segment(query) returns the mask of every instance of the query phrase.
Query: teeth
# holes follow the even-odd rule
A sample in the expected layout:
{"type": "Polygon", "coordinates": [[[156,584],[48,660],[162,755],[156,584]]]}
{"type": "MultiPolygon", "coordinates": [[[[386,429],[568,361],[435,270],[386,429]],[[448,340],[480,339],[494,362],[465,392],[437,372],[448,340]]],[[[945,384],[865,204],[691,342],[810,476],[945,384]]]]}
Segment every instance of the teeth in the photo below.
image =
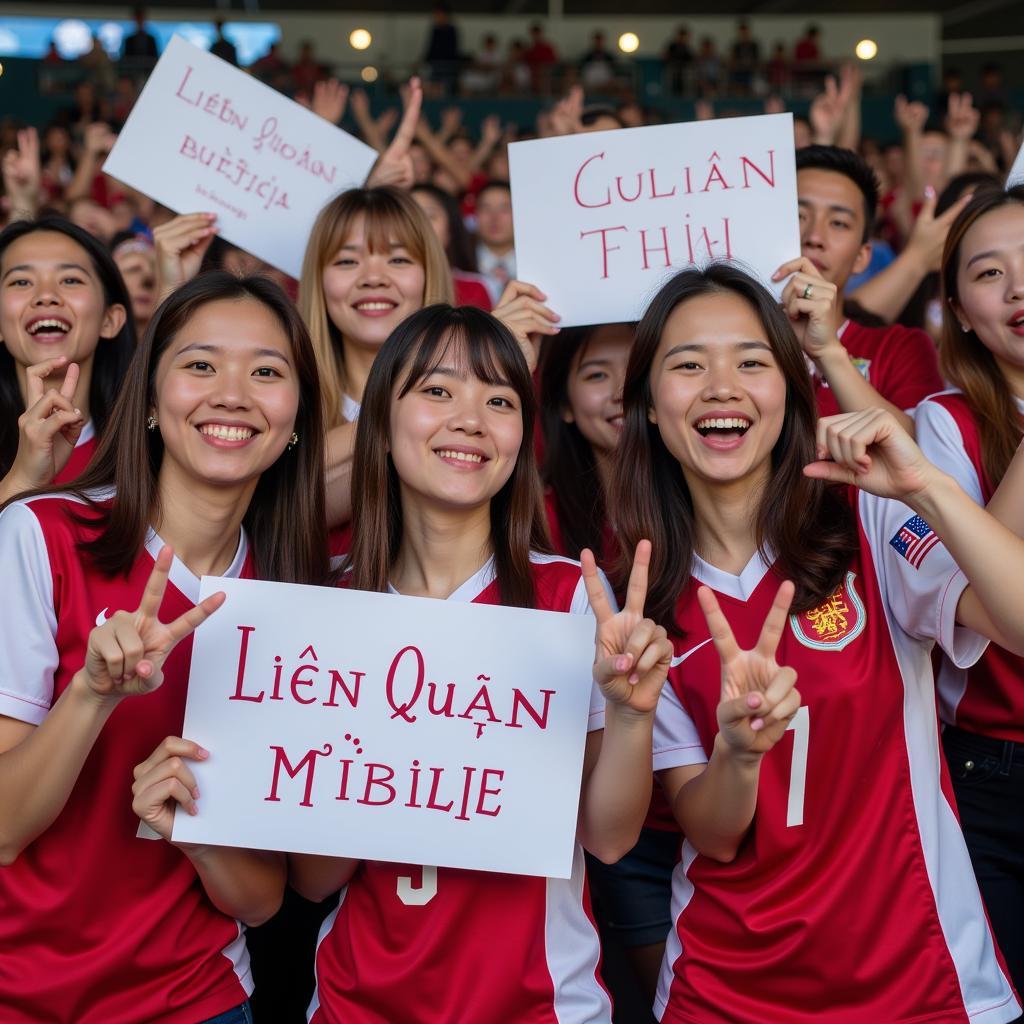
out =
{"type": "Polygon", "coordinates": [[[394,304],[389,302],[365,302],[357,304],[356,308],[361,310],[376,311],[388,311],[394,308],[394,304]]]}
{"type": "Polygon", "coordinates": [[[29,333],[34,335],[48,329],[57,329],[65,333],[70,329],[68,324],[64,321],[54,319],[38,320],[29,328],[29,333]]]}
{"type": "Polygon", "coordinates": [[[483,460],[482,456],[461,451],[447,450],[438,450],[437,453],[440,457],[475,463],[481,463],[483,460]]]}
{"type": "Polygon", "coordinates": [[[750,423],[746,419],[736,418],[718,417],[720,418],[706,418],[699,421],[696,425],[697,429],[717,429],[721,430],[736,429],[743,429],[749,427],[750,423]]]}
{"type": "Polygon", "coordinates": [[[224,440],[233,441],[246,440],[253,436],[254,432],[251,428],[238,427],[215,424],[204,424],[199,429],[202,434],[224,440]]]}

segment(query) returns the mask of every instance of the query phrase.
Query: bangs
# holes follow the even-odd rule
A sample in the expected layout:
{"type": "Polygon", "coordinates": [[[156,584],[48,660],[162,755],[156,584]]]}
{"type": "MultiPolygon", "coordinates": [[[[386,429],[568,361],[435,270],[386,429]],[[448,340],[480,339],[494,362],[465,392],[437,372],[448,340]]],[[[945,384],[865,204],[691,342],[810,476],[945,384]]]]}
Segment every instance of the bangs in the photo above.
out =
{"type": "Polygon", "coordinates": [[[333,258],[350,237],[355,220],[360,216],[364,217],[365,243],[370,252],[388,254],[393,244],[402,245],[418,263],[425,263],[425,248],[419,231],[408,215],[392,197],[382,193],[370,194],[362,190],[354,190],[342,197],[332,229],[328,234],[328,243],[321,255],[322,265],[333,258]]]}
{"type": "Polygon", "coordinates": [[[454,323],[440,319],[428,325],[421,337],[398,397],[403,397],[414,387],[442,367],[462,377],[472,376],[490,386],[512,388],[524,404],[532,400],[533,390],[523,359],[514,340],[505,338],[496,331],[472,331],[466,322],[454,323]]]}

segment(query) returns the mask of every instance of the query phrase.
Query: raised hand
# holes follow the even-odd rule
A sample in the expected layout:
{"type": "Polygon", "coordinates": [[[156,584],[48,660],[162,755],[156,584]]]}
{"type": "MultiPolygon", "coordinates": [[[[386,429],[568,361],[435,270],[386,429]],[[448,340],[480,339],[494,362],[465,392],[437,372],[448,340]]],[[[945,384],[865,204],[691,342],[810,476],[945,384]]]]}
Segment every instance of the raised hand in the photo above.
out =
{"type": "Polygon", "coordinates": [[[980,112],[973,105],[971,93],[953,93],[949,95],[947,111],[945,119],[945,127],[951,138],[963,141],[970,141],[977,131],[980,121],[980,112]]]}
{"type": "Polygon", "coordinates": [[[593,554],[588,548],[581,552],[581,564],[589,602],[597,620],[595,648],[594,677],[607,701],[642,714],[654,712],[671,662],[672,646],[663,627],[644,617],[651,549],[651,542],[644,540],[637,545],[623,608],[618,613],[614,612],[598,572],[593,554]]]}
{"type": "Polygon", "coordinates": [[[337,125],[344,115],[349,95],[349,87],[341,83],[334,78],[317,81],[314,86],[311,108],[312,112],[323,118],[332,124],[337,125]]]}
{"type": "Polygon", "coordinates": [[[837,287],[822,276],[810,259],[801,256],[780,266],[773,275],[773,280],[781,280],[788,275],[792,275],[782,293],[780,302],[790,319],[806,353],[812,359],[821,358],[831,348],[841,345],[837,331],[844,319],[837,287]]]}
{"type": "Polygon", "coordinates": [[[894,117],[901,130],[906,134],[918,134],[922,132],[927,121],[930,111],[926,105],[918,101],[909,102],[904,95],[898,95],[894,103],[894,117]]]}
{"type": "Polygon", "coordinates": [[[834,76],[826,76],[824,92],[815,97],[811,104],[809,112],[809,120],[814,133],[814,142],[821,144],[830,145],[834,143],[839,131],[850,95],[842,93],[834,76]]]}
{"type": "Polygon", "coordinates": [[[415,138],[422,105],[422,88],[419,78],[413,77],[403,98],[404,107],[401,121],[392,141],[373,166],[365,183],[367,188],[387,185],[408,189],[415,183],[415,173],[410,148],[415,138]]]}
{"type": "Polygon", "coordinates": [[[780,586],[763,626],[756,645],[751,651],[740,648],[712,590],[705,586],[700,587],[697,596],[721,664],[721,692],[717,715],[720,733],[723,739],[735,753],[759,755],[768,751],[779,741],[801,704],[800,693],[795,689],[796,673],[792,668],[778,666],[775,656],[786,622],[795,589],[791,581],[784,581],[780,586]]]}
{"type": "Polygon", "coordinates": [[[205,760],[209,753],[196,743],[177,737],[167,737],[146,760],[135,767],[134,774],[132,810],[141,820],[166,840],[171,840],[175,809],[180,804],[189,815],[197,814],[196,802],[200,794],[195,778],[186,761],[205,760]]]}
{"type": "Polygon", "coordinates": [[[155,691],[162,683],[162,666],[175,646],[189,635],[224,603],[224,592],[215,593],[170,623],[161,623],[158,613],[165,592],[173,556],[171,548],[166,546],[161,549],[147,583],[139,607],[133,612],[119,611],[89,633],[85,662],[81,672],[85,682],[98,697],[114,700],[155,691]]]}
{"type": "Polygon", "coordinates": [[[117,140],[117,136],[106,123],[94,122],[86,126],[83,135],[83,142],[85,154],[94,161],[101,162],[110,152],[117,140]]]}
{"type": "Polygon", "coordinates": [[[30,366],[26,372],[26,411],[18,418],[19,440],[17,452],[8,477],[10,488],[5,486],[5,492],[14,493],[45,486],[64,468],[74,449],[85,423],[84,415],[74,405],[74,397],[80,373],[78,363],[69,363],[59,388],[46,388],[45,381],[56,370],[67,364],[67,356],[61,356],[30,366]]]}
{"type": "Polygon", "coordinates": [[[816,440],[818,460],[804,467],[805,476],[842,484],[852,484],[883,498],[893,498],[910,504],[915,496],[925,491],[940,473],[926,458],[914,441],[889,412],[879,409],[871,409],[823,418],[818,423],[816,440]]]}
{"type": "Polygon", "coordinates": [[[2,174],[4,187],[12,212],[24,216],[34,216],[39,205],[41,193],[41,169],[39,140],[37,130],[33,127],[17,131],[17,147],[4,154],[2,164],[2,174]]]}
{"type": "Polygon", "coordinates": [[[544,335],[553,336],[559,332],[557,322],[561,317],[545,305],[546,295],[533,285],[512,279],[506,286],[492,314],[512,332],[524,355],[531,373],[537,368],[539,336],[544,335]]]}
{"type": "Polygon", "coordinates": [[[558,101],[551,110],[549,117],[549,124],[552,135],[568,135],[581,132],[583,128],[582,119],[584,96],[582,87],[577,85],[572,87],[566,97],[558,101]]]}
{"type": "Polygon", "coordinates": [[[967,192],[939,217],[935,216],[937,197],[934,187],[928,186],[925,191],[925,197],[919,214],[915,221],[905,248],[914,255],[923,271],[928,272],[936,272],[940,270],[945,241],[953,222],[973,196],[973,191],[967,192]]]}
{"type": "Polygon", "coordinates": [[[204,256],[217,233],[216,214],[207,212],[178,215],[169,221],[154,228],[153,237],[156,260],[158,295],[160,299],[165,298],[179,286],[195,277],[198,273],[204,256]]]}

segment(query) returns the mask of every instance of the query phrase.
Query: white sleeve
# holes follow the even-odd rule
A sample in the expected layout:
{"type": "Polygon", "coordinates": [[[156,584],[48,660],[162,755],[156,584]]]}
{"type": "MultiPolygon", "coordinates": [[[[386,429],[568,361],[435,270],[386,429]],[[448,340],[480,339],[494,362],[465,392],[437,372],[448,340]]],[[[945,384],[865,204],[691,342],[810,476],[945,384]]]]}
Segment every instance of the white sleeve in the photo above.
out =
{"type": "MultiPolygon", "coordinates": [[[[605,698],[597,683],[591,680],[591,692],[590,709],[588,721],[588,732],[603,730],[605,723],[605,713],[606,705],[605,698]]],[[[575,614],[594,615],[586,591],[585,583],[582,574],[572,597],[569,612],[575,614]]],[[[614,612],[618,610],[617,602],[610,584],[603,571],[598,570],[600,579],[605,589],[607,597],[614,612]]]]}
{"type": "Polygon", "coordinates": [[[693,721],[682,705],[671,684],[667,681],[661,693],[655,714],[653,741],[653,767],[655,771],[677,767],[707,763],[708,758],[693,721]]]}
{"type": "Polygon", "coordinates": [[[928,460],[944,472],[951,475],[976,504],[983,505],[985,502],[977,472],[965,449],[961,432],[950,412],[937,402],[926,400],[918,406],[915,418],[916,441],[928,460]]]}
{"type": "Polygon", "coordinates": [[[937,642],[957,667],[966,668],[978,661],[988,644],[987,638],[956,624],[956,612],[960,596],[968,585],[968,581],[944,545],[912,509],[899,502],[859,492],[860,521],[868,540],[882,596],[892,620],[909,636],[919,640],[937,642]]]}
{"type": "Polygon", "coordinates": [[[36,517],[28,506],[19,503],[9,506],[0,516],[0,563],[3,567],[5,591],[8,597],[0,622],[0,715],[37,725],[45,719],[53,700],[53,678],[59,661],[56,640],[57,627],[49,559],[41,527],[36,517]]]}

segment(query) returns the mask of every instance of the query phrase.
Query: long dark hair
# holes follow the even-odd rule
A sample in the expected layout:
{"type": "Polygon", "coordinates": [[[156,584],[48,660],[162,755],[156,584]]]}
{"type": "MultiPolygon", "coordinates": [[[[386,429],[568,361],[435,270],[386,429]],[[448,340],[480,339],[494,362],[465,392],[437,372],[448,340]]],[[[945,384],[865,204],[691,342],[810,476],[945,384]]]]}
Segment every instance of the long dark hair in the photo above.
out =
{"type": "Polygon", "coordinates": [[[474,308],[435,304],[410,315],[394,330],[377,355],[367,381],[357,427],[351,491],[358,496],[353,509],[353,548],[341,572],[351,572],[351,584],[356,589],[384,592],[400,548],[404,526],[398,475],[389,451],[392,395],[402,398],[437,367],[454,347],[464,352],[468,368],[477,378],[491,385],[509,384],[519,399],[523,424],[523,440],[511,477],[490,502],[491,535],[501,603],[512,606],[534,607],[536,599],[529,557],[530,550],[549,550],[546,526],[542,512],[540,486],[532,440],[537,407],[531,377],[524,357],[509,329],[490,315],[474,308]]]}
{"type": "MultiPolygon", "coordinates": [[[[99,340],[94,356],[89,399],[89,410],[97,436],[102,436],[127,367],[136,346],[136,335],[129,294],[119,271],[108,250],[93,236],[64,218],[47,216],[34,221],[18,221],[7,226],[0,234],[0,260],[10,245],[28,235],[39,232],[59,233],[69,238],[86,252],[103,290],[105,307],[122,304],[126,313],[125,324],[113,338],[99,340]]],[[[15,360],[6,346],[0,345],[0,478],[8,472],[17,454],[19,437],[18,418],[26,410],[18,384],[15,360]]]]}
{"type": "Polygon", "coordinates": [[[544,345],[539,363],[539,383],[541,423],[544,440],[543,480],[553,494],[565,554],[576,559],[585,547],[606,557],[610,554],[601,550],[606,513],[606,502],[594,450],[575,423],[567,423],[563,415],[570,405],[568,384],[574,360],[585,351],[600,325],[563,329],[557,337],[544,345]]]}
{"type": "Polygon", "coordinates": [[[985,214],[1013,205],[1024,206],[1024,184],[1006,190],[986,189],[978,191],[954,221],[945,243],[941,272],[943,291],[943,326],[939,352],[941,369],[945,378],[962,390],[978,423],[984,469],[993,488],[998,485],[1013,458],[1022,436],[1022,421],[1011,390],[992,353],[973,330],[963,332],[951,304],[960,302],[957,281],[963,240],[970,228],[985,214]]]}
{"type": "Polygon", "coordinates": [[[324,431],[315,356],[306,328],[291,302],[276,284],[261,276],[240,278],[221,270],[198,276],[173,292],[154,313],[131,364],[94,459],[85,473],[69,486],[45,489],[47,493],[74,493],[86,502],[83,520],[99,524],[99,536],[83,545],[83,550],[105,574],[128,573],[138,555],[151,522],[158,513],[158,476],[165,449],[160,430],[147,430],[146,421],[153,404],[156,372],[160,358],[178,333],[197,311],[213,301],[255,300],[275,316],[289,340],[299,386],[299,404],[294,428],[300,439],[294,450],[286,451],[261,476],[242,522],[251,542],[257,576],[282,582],[323,583],[328,571],[323,471],[324,431]],[[116,496],[111,503],[96,498],[94,493],[114,488],[116,496]]]}
{"type": "Polygon", "coordinates": [[[651,366],[670,315],[682,303],[702,295],[732,293],[745,300],[758,315],[787,385],[782,431],[772,451],[772,473],[756,511],[756,538],[761,555],[773,552],[780,574],[796,582],[795,611],[814,607],[838,586],[857,549],[856,524],[844,492],[803,475],[803,467],[815,459],[816,404],[803,353],[784,312],[766,289],[741,270],[726,263],[711,263],[704,269],[685,269],[670,279],[654,297],[638,327],[624,383],[624,424],[612,491],[622,552],[633,552],[640,539],[650,539],[653,548],[647,614],[678,635],[674,606],[690,578],[697,526],[692,500],[681,469],[648,416],[653,403],[650,381],[651,366]]]}

